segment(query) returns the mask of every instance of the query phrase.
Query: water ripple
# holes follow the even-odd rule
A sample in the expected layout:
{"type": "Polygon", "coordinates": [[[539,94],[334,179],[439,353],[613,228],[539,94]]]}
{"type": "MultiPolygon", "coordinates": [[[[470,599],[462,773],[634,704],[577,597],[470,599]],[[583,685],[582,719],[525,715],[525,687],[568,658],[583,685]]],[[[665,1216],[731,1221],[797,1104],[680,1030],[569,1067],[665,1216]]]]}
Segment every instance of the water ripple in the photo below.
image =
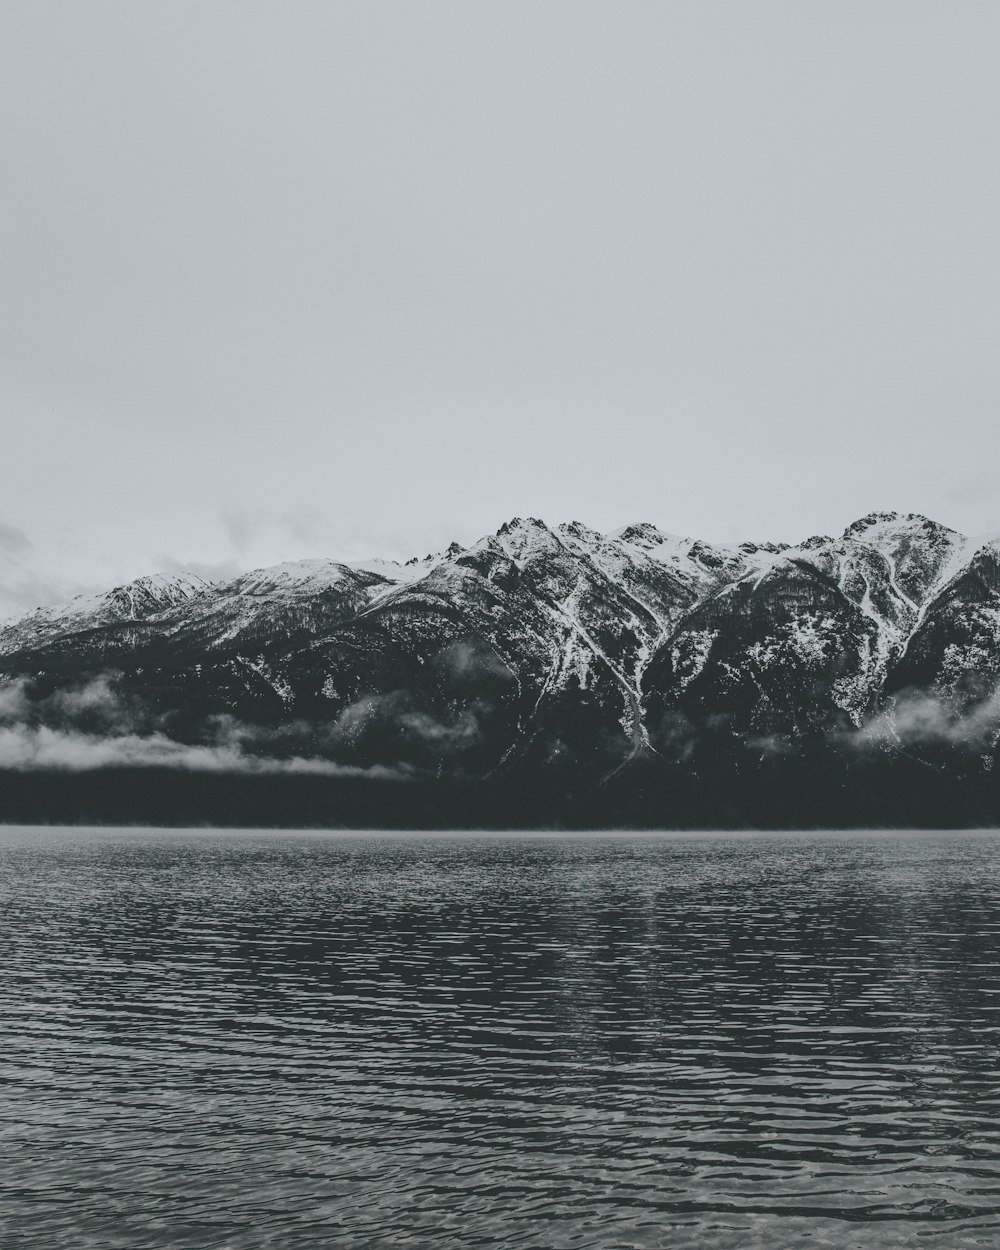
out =
{"type": "Polygon", "coordinates": [[[749,1247],[995,1247],[1000,1241],[1000,840],[992,836],[564,837],[286,835],[0,829],[0,1246],[129,1249],[456,1247],[745,1250],[749,1247]]]}

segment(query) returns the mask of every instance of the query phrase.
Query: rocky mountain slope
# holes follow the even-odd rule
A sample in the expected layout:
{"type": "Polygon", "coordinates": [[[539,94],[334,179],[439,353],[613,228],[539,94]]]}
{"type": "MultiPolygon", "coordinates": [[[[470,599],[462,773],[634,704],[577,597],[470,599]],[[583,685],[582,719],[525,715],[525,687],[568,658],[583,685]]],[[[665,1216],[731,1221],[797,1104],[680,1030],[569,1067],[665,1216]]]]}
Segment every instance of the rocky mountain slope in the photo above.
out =
{"type": "Polygon", "coordinates": [[[0,766],[5,734],[56,735],[176,744],[216,753],[224,745],[232,767],[311,765],[429,777],[565,777],[597,787],[661,773],[697,775],[722,760],[757,766],[822,748],[844,758],[905,753],[940,768],[942,750],[992,769],[1000,731],[1000,539],[970,539],[922,516],[874,513],[853,523],[837,538],[817,535],[793,547],[778,544],[719,546],[663,533],[646,523],[603,535],[576,522],[551,527],[536,519],[514,519],[470,546],[409,563],[301,561],[211,585],[194,576],[149,578],[56,608],[41,609],[0,631],[0,732],[0,766]]]}

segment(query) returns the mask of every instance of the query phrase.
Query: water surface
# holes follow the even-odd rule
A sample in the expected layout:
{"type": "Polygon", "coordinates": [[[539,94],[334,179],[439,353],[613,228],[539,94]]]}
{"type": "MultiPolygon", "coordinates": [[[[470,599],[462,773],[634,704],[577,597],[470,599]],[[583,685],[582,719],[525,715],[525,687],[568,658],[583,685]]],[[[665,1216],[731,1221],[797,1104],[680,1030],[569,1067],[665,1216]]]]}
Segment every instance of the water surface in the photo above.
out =
{"type": "Polygon", "coordinates": [[[7,1250],[38,1246],[135,1250],[449,1247],[622,1248],[938,1247],[1000,1246],[1000,839],[992,835],[456,836],[0,829],[0,1244],[7,1250]]]}

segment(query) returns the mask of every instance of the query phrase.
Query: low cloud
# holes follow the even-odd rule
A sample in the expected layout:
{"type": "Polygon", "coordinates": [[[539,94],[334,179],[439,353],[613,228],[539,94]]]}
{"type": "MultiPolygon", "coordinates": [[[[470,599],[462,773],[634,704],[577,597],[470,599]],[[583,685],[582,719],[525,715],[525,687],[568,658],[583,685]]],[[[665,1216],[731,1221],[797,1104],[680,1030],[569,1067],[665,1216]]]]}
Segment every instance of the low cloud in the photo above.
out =
{"type": "Polygon", "coordinates": [[[447,759],[452,764],[457,763],[465,753],[482,745],[485,739],[484,723],[492,709],[482,700],[467,704],[450,717],[441,719],[416,706],[410,693],[400,690],[384,693],[367,695],[343,708],[333,720],[322,726],[300,724],[281,728],[282,736],[294,735],[297,731],[320,739],[327,750],[334,752],[365,750],[368,743],[381,740],[385,749],[409,755],[428,768],[447,759]]]}
{"type": "Polygon", "coordinates": [[[909,690],[886,700],[860,727],[838,725],[818,726],[809,733],[765,733],[743,732],[732,726],[727,717],[707,716],[700,722],[692,722],[680,711],[671,711],[650,729],[652,744],[658,755],[674,762],[695,764],[704,756],[711,758],[721,749],[738,752],[743,750],[763,760],[789,762],[824,746],[838,754],[904,751],[918,755],[940,750],[986,756],[1000,748],[1000,687],[982,699],[968,702],[939,691],[909,690]]]}
{"type": "Polygon", "coordinates": [[[84,771],[114,767],[163,767],[202,772],[257,774],[299,774],[364,777],[392,780],[403,780],[407,774],[398,769],[376,766],[369,768],[353,767],[318,758],[292,757],[285,759],[248,755],[235,745],[192,745],[177,742],[160,733],[143,735],[131,734],[107,737],[41,727],[16,726],[0,729],[0,769],[19,771],[47,770],[84,771]]]}
{"type": "Polygon", "coordinates": [[[354,765],[296,751],[296,745],[316,736],[316,727],[294,724],[271,728],[247,725],[230,716],[208,716],[202,724],[203,742],[180,742],[165,731],[170,715],[154,711],[116,686],[113,676],[106,675],[84,684],[40,695],[27,680],[20,679],[0,685],[0,770],[23,771],[55,770],[80,771],[120,767],[161,767],[200,772],[259,774],[304,774],[406,781],[414,772],[405,766],[354,765]]]}
{"type": "Polygon", "coordinates": [[[910,748],[945,746],[963,748],[973,751],[984,751],[994,748],[1000,740],[1000,689],[987,698],[967,706],[956,705],[952,700],[931,692],[909,691],[895,698],[891,706],[867,724],[853,736],[860,745],[897,744],[910,748]]]}
{"type": "Polygon", "coordinates": [[[773,735],[761,735],[747,739],[747,746],[754,752],[760,755],[762,759],[787,759],[800,754],[799,744],[789,736],[773,735]]]}

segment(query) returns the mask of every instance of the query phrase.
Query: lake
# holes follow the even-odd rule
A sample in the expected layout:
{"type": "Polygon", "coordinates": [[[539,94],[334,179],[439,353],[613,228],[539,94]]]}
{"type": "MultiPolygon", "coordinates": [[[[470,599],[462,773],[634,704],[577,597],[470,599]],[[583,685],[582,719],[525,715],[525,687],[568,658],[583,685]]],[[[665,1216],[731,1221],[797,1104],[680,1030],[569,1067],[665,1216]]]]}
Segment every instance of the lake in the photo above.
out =
{"type": "Polygon", "coordinates": [[[4,1249],[209,1250],[496,1247],[704,1250],[1000,1246],[1000,838],[993,834],[609,835],[426,835],[0,828],[0,1244],[4,1249]]]}

